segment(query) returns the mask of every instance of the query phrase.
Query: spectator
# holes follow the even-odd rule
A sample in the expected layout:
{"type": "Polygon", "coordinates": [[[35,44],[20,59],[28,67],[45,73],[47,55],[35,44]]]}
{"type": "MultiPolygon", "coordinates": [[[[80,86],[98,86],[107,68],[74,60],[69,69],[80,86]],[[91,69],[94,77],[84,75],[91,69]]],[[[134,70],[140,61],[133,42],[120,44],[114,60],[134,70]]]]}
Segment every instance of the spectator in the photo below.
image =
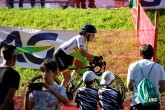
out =
{"type": "MultiPolygon", "coordinates": [[[[81,3],[81,8],[86,9],[87,7],[86,7],[86,0],[77,0],[77,5],[79,5],[80,6],[81,3]],[[78,4],[78,3],[80,3],[78,4]]],[[[78,7],[77,8],[78,8],[78,7]]]]}
{"type": "Polygon", "coordinates": [[[79,106],[81,110],[97,110],[98,108],[97,109],[98,99],[98,89],[94,88],[93,85],[95,81],[95,79],[97,79],[98,78],[93,71],[86,71],[83,75],[83,81],[85,84],[85,86],[81,88],[78,89],[78,91],[77,95],[76,102],[78,106],[78,108],[79,106]]]}
{"type": "Polygon", "coordinates": [[[14,8],[14,2],[13,4],[14,0],[6,0],[6,3],[7,7],[12,8],[14,8]]]}
{"type": "MultiPolygon", "coordinates": [[[[83,26],[80,32],[80,35],[78,35],[65,42],[61,45],[60,45],[58,49],[54,52],[53,57],[57,62],[59,66],[59,69],[62,74],[64,79],[63,80],[61,84],[65,88],[66,88],[70,80],[72,80],[76,74],[80,72],[82,70],[79,68],[77,68],[75,71],[74,70],[70,76],[70,70],[69,72],[68,66],[70,66],[74,65],[78,67],[82,67],[84,66],[84,63],[80,60],[70,55],[69,55],[71,51],[78,51],[80,52],[82,56],[86,57],[87,60],[91,62],[92,61],[97,58],[99,61],[99,57],[95,57],[94,55],[90,54],[86,51],[86,48],[85,43],[88,42],[93,41],[94,37],[95,37],[96,29],[93,25],[89,24],[83,26]]],[[[101,61],[101,58],[100,59],[101,61]]]]}
{"type": "Polygon", "coordinates": [[[75,7],[76,1],[77,0],[67,0],[66,3],[61,3],[60,6],[64,9],[68,8],[70,6],[71,7],[75,7]]]}
{"type": "MultiPolygon", "coordinates": [[[[7,0],[6,3],[7,7],[12,8],[14,8],[14,0],[7,0]]],[[[23,6],[23,0],[19,0],[19,8],[22,8],[23,6]]]]}
{"type": "Polygon", "coordinates": [[[89,4],[88,5],[89,8],[96,8],[95,1],[96,0],[88,0],[89,4]]]}
{"type": "Polygon", "coordinates": [[[116,89],[110,86],[113,82],[115,78],[114,74],[112,72],[108,71],[104,72],[102,75],[102,79],[100,84],[105,86],[102,87],[104,88],[100,88],[98,92],[100,105],[101,105],[102,110],[120,110],[124,108],[123,103],[122,97],[120,92],[116,89]]]}
{"type": "MultiPolygon", "coordinates": [[[[85,8],[87,8],[86,5],[86,0],[76,0],[76,7],[79,8],[80,8],[80,4],[81,4],[81,8],[87,9],[85,8]]],[[[89,8],[96,8],[95,1],[96,0],[88,0],[89,4],[88,5],[89,8]]]]}
{"type": "Polygon", "coordinates": [[[23,0],[20,0],[19,3],[19,8],[22,8],[23,6],[23,0]]]}
{"type": "Polygon", "coordinates": [[[14,2],[13,4],[14,0],[6,0],[6,3],[7,7],[12,8],[14,8],[14,2]]]}
{"type": "Polygon", "coordinates": [[[1,48],[1,56],[3,60],[2,64],[0,66],[0,110],[14,110],[14,103],[13,98],[15,94],[19,87],[20,77],[19,73],[12,68],[15,64],[16,62],[16,58],[17,54],[16,51],[16,47],[12,45],[6,45],[1,48]]]}
{"type": "Polygon", "coordinates": [[[29,83],[29,85],[28,85],[25,93],[24,104],[25,110],[32,110],[34,106],[34,109],[36,110],[40,109],[45,110],[60,110],[60,105],[61,102],[65,104],[69,104],[69,100],[67,98],[65,89],[61,86],[56,84],[54,84],[54,78],[57,74],[57,66],[56,61],[49,59],[47,60],[46,60],[41,64],[40,68],[42,72],[42,77],[44,81],[45,82],[41,82],[42,86],[41,90],[37,90],[37,88],[32,89],[32,88],[29,83]]]}
{"type": "MultiPolygon", "coordinates": [[[[41,8],[44,8],[45,6],[45,0],[40,0],[41,4],[40,2],[41,6],[41,8]]],[[[34,7],[35,5],[36,0],[31,0],[31,7],[34,7]]]]}
{"type": "MultiPolygon", "coordinates": [[[[165,92],[165,73],[162,66],[160,64],[156,63],[153,61],[151,61],[152,56],[153,58],[154,52],[153,47],[149,44],[144,44],[140,46],[140,54],[142,58],[142,59],[131,64],[128,69],[127,82],[127,86],[129,90],[133,92],[132,97],[132,103],[131,105],[133,109],[133,106],[137,106],[140,105],[138,101],[137,95],[137,87],[139,83],[143,78],[142,72],[142,70],[145,77],[148,76],[148,78],[147,79],[151,81],[151,82],[155,88],[158,95],[159,94],[165,92]],[[149,70],[150,71],[150,75],[149,72],[149,70]],[[152,71],[151,69],[152,66],[152,71]],[[154,67],[153,65],[154,63],[154,67]],[[149,74],[149,77],[148,75],[149,74]]],[[[160,110],[160,104],[153,106],[148,106],[142,107],[143,109],[141,110],[160,110]]]]}
{"type": "Polygon", "coordinates": [[[76,0],[76,8],[80,8],[80,0],[76,0]]]}

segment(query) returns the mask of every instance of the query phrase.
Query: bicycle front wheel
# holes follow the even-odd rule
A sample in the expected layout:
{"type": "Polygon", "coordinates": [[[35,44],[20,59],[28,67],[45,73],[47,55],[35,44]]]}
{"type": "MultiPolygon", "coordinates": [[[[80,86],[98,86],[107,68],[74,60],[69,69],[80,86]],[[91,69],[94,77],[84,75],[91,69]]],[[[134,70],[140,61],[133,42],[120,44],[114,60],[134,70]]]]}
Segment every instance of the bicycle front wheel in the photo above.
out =
{"type": "MultiPolygon", "coordinates": [[[[28,83],[33,82],[43,82],[42,75],[40,74],[41,75],[37,75],[33,77],[33,78],[28,81],[28,83]]],[[[55,77],[54,80],[55,83],[59,85],[61,84],[61,81],[55,77]]],[[[24,97],[25,91],[27,86],[24,87],[23,95],[24,97]]]]}
{"type": "MultiPolygon", "coordinates": [[[[29,82],[39,82],[43,81],[42,76],[43,75],[38,75],[34,76],[31,80],[30,78],[29,82]]],[[[54,80],[55,83],[59,85],[60,85],[61,81],[60,83],[60,80],[55,77],[54,80]]]]}

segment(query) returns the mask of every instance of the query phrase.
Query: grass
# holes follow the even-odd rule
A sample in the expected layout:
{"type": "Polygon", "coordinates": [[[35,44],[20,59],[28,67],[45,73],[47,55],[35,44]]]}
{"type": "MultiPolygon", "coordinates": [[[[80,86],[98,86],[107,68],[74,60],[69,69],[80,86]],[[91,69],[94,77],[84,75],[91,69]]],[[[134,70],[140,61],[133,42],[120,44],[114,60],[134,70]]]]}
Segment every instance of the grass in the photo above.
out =
{"type": "MultiPolygon", "coordinates": [[[[90,23],[96,26],[97,30],[99,30],[97,34],[96,38],[94,42],[89,44],[89,51],[96,55],[102,55],[107,63],[107,67],[106,70],[110,70],[118,75],[123,76],[122,79],[125,83],[127,71],[129,64],[139,59],[138,50],[138,45],[137,40],[134,33],[135,33],[129,8],[113,9],[76,9],[72,8],[66,9],[57,8],[53,9],[46,8],[42,9],[38,8],[20,9],[8,9],[0,8],[0,26],[10,26],[30,28],[40,29],[63,30],[78,30],[85,24],[90,23]]],[[[165,22],[163,21],[165,18],[165,10],[157,10],[160,12],[159,29],[158,50],[157,54],[158,54],[157,62],[165,66],[165,58],[162,56],[165,56],[165,40],[163,31],[165,28],[165,22]]],[[[20,73],[21,77],[20,87],[18,91],[17,90],[17,95],[22,95],[23,88],[28,81],[30,79],[37,74],[40,74],[40,71],[36,70],[28,69],[24,69],[17,67],[14,68],[20,73]]],[[[147,14],[154,24],[154,14],[155,10],[147,10],[147,14]]]]}
{"type": "Polygon", "coordinates": [[[163,65],[165,65],[165,57],[162,56],[165,56],[165,48],[162,47],[165,47],[165,36],[164,38],[165,34],[164,32],[165,28],[165,21],[164,23],[165,15],[165,10],[163,9],[159,9],[161,10],[147,10],[146,12],[148,16],[151,20],[154,25],[155,21],[155,13],[154,15],[155,11],[158,11],[159,12],[159,16],[158,31],[158,45],[157,50],[158,48],[157,52],[157,56],[158,58],[157,62],[158,62],[163,65]]]}
{"type": "Polygon", "coordinates": [[[134,29],[133,24],[132,26],[131,18],[129,10],[129,8],[115,10],[105,9],[87,9],[89,10],[71,8],[67,9],[56,8],[52,9],[47,8],[43,9],[38,8],[22,9],[7,9],[1,8],[0,11],[1,14],[0,19],[0,25],[3,26],[8,26],[25,27],[30,28],[49,29],[60,29],[78,30],[85,24],[90,23],[96,26],[97,29],[100,30],[121,29],[119,30],[126,29],[134,29]]]}

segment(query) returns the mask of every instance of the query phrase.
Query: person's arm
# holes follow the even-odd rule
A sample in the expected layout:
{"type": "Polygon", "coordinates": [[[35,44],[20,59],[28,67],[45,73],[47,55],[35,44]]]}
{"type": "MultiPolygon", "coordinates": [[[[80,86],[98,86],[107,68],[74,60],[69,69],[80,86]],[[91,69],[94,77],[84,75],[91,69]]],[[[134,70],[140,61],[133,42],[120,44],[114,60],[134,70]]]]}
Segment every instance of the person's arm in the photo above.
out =
{"type": "Polygon", "coordinates": [[[127,78],[127,87],[130,91],[134,91],[133,90],[135,82],[133,74],[135,70],[135,66],[136,66],[134,63],[130,65],[128,69],[127,78]]]}
{"type": "Polygon", "coordinates": [[[161,74],[159,82],[159,91],[160,93],[164,93],[165,91],[165,69],[164,71],[165,67],[164,65],[164,69],[162,66],[161,70],[161,74]]]}
{"type": "Polygon", "coordinates": [[[70,101],[66,98],[53,89],[51,88],[48,90],[55,95],[62,103],[66,104],[66,105],[70,103],[70,101]]]}
{"type": "Polygon", "coordinates": [[[3,103],[0,107],[0,110],[7,110],[13,99],[16,92],[16,89],[14,88],[10,88],[8,93],[6,97],[5,98],[4,102],[3,103]]]}
{"type": "Polygon", "coordinates": [[[124,103],[120,104],[120,108],[121,110],[124,109],[124,104],[122,104],[124,103]]]}
{"type": "Polygon", "coordinates": [[[90,54],[86,51],[85,52],[84,48],[80,48],[80,50],[79,50],[82,56],[83,54],[84,58],[85,56],[86,58],[89,62],[92,62],[94,59],[94,55],[90,54]]]}
{"type": "Polygon", "coordinates": [[[127,88],[131,91],[133,91],[134,81],[135,80],[128,80],[127,83],[127,88]]]}
{"type": "Polygon", "coordinates": [[[70,102],[66,97],[63,96],[52,88],[48,85],[45,83],[43,83],[43,86],[46,88],[53,94],[63,103],[67,105],[70,104],[71,100],[70,102]]]}
{"type": "Polygon", "coordinates": [[[31,92],[27,86],[26,89],[26,90],[24,98],[24,110],[32,110],[32,107],[33,103],[31,101],[30,103],[29,96],[31,92]]]}
{"type": "Polygon", "coordinates": [[[165,91],[165,80],[161,80],[160,82],[159,80],[159,89],[160,93],[164,93],[165,91]]]}
{"type": "Polygon", "coordinates": [[[124,109],[124,107],[122,97],[120,91],[118,91],[117,100],[118,103],[120,107],[120,110],[124,109]]]}

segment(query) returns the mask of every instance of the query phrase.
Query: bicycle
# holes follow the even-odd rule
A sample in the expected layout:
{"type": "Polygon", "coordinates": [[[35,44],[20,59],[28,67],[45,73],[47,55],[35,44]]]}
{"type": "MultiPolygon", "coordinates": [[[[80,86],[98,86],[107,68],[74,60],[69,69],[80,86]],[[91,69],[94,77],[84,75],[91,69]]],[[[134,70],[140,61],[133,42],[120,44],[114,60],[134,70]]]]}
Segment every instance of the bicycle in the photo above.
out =
{"type": "MultiPolygon", "coordinates": [[[[76,75],[78,76],[76,77],[70,82],[72,82],[71,86],[72,84],[72,87],[67,87],[67,91],[69,88],[69,91],[67,95],[68,97],[68,99],[73,100],[75,99],[76,95],[76,93],[79,87],[82,86],[83,83],[82,74],[78,74],[80,75],[76,75]],[[79,79],[79,80],[77,83],[76,81],[79,79]]],[[[89,62],[90,66],[86,66],[80,68],[82,69],[87,69],[93,71],[97,76],[101,76],[103,72],[102,71],[102,70],[105,71],[106,63],[105,61],[104,61],[100,63],[96,63],[90,62],[90,64],[89,62]]],[[[126,88],[124,84],[120,78],[120,77],[115,74],[114,74],[115,76],[115,80],[113,86],[114,87],[119,90],[122,96],[122,100],[124,101],[125,97],[126,88]]],[[[42,79],[42,77],[40,73],[39,75],[37,75],[28,81],[28,83],[33,82],[41,81],[42,79]]],[[[55,77],[54,80],[55,83],[60,84],[61,82],[58,77],[55,77]]],[[[100,80],[98,79],[96,79],[97,87],[101,87],[103,85],[100,85],[100,80]]],[[[70,67],[69,70],[73,70],[77,69],[77,67],[70,67]]],[[[24,89],[25,91],[26,86],[24,89]]]]}

